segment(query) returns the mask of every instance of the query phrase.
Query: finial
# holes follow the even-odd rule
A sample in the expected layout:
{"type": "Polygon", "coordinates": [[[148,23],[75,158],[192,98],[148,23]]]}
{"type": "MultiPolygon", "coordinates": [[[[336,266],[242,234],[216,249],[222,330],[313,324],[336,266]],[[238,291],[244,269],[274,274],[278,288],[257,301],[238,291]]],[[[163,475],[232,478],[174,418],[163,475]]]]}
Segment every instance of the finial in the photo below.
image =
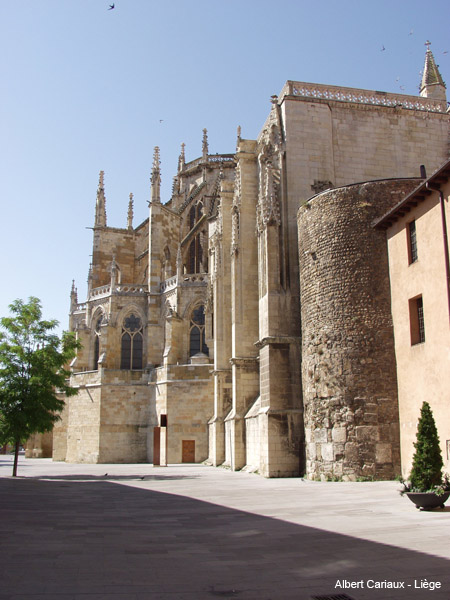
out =
{"type": "Polygon", "coordinates": [[[127,225],[128,229],[133,229],[133,195],[131,192],[129,195],[128,211],[127,216],[127,225]]]}
{"type": "Polygon", "coordinates": [[[153,162],[153,170],[159,170],[160,164],[159,147],[157,146],[154,147],[153,162]]]}
{"type": "Polygon", "coordinates": [[[88,298],[89,298],[91,290],[92,290],[92,280],[93,276],[92,271],[92,263],[90,263],[88,273],[87,283],[88,291],[88,298]]]}
{"type": "Polygon", "coordinates": [[[160,203],[160,186],[161,180],[160,165],[160,161],[159,148],[157,145],[154,149],[153,161],[153,165],[151,179],[151,203],[160,203]]]}
{"type": "Polygon", "coordinates": [[[428,40],[427,40],[424,45],[428,46],[427,47],[427,51],[430,51],[430,48],[429,48],[431,44],[432,43],[428,40]]]}
{"type": "Polygon", "coordinates": [[[111,265],[111,290],[112,292],[116,284],[117,274],[117,268],[115,256],[115,253],[113,253],[111,265]]]}
{"type": "Polygon", "coordinates": [[[278,97],[276,94],[271,96],[271,102],[274,106],[275,105],[278,103],[278,97]]]}
{"type": "Polygon", "coordinates": [[[71,301],[70,304],[71,308],[71,312],[72,312],[77,309],[78,299],[77,294],[77,290],[75,286],[75,282],[76,281],[72,280],[72,285],[70,297],[71,301]]]}
{"type": "Polygon", "coordinates": [[[178,165],[178,172],[182,171],[185,165],[185,143],[182,143],[181,146],[181,151],[179,156],[178,165]]]}
{"type": "Polygon", "coordinates": [[[96,205],[95,220],[94,227],[105,227],[107,223],[106,212],[106,201],[104,189],[104,171],[100,171],[99,179],[99,183],[97,193],[96,205]]]}
{"type": "Polygon", "coordinates": [[[203,136],[202,149],[203,159],[205,160],[207,159],[208,151],[208,143],[207,130],[205,127],[203,130],[203,136]]]}
{"type": "Polygon", "coordinates": [[[173,196],[178,193],[178,176],[174,176],[173,178],[172,189],[172,196],[173,196]]]}

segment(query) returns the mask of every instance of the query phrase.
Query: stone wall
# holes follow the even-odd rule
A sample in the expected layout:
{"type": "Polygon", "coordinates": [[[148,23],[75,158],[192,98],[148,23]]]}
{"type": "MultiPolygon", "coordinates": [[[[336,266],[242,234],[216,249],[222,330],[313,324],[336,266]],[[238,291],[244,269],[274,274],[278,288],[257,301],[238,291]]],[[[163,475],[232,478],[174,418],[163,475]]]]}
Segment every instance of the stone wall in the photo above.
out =
{"type": "Polygon", "coordinates": [[[148,433],[149,421],[148,386],[147,375],[138,371],[118,371],[106,372],[107,377],[103,378],[101,393],[100,434],[99,447],[99,462],[106,463],[138,463],[147,461],[147,447],[146,442],[148,433]]]}
{"type": "Polygon", "coordinates": [[[78,388],[78,395],[71,397],[63,412],[61,421],[54,428],[54,460],[63,460],[78,463],[124,463],[145,462],[147,458],[147,448],[146,444],[149,420],[148,386],[147,375],[141,371],[102,370],[98,371],[72,374],[71,385],[78,388]]]}
{"type": "Polygon", "coordinates": [[[25,458],[51,458],[53,453],[53,437],[52,432],[47,432],[45,433],[36,433],[31,436],[28,439],[25,445],[25,458]]]}
{"type": "Polygon", "coordinates": [[[71,398],[66,399],[66,404],[63,410],[60,414],[60,419],[55,424],[53,430],[53,444],[52,457],[54,461],[65,461],[67,452],[67,430],[69,409],[71,398]]]}
{"type": "MultiPolygon", "coordinates": [[[[111,280],[111,262],[114,254],[118,273],[118,283],[138,283],[135,278],[136,238],[146,238],[147,228],[145,226],[140,229],[138,235],[132,230],[107,227],[101,228],[94,228],[94,235],[92,265],[92,287],[95,288],[109,284],[111,280]]],[[[141,259],[137,264],[138,268],[137,270],[141,275],[146,266],[141,259]]]]}
{"type": "MultiPolygon", "coordinates": [[[[93,384],[78,390],[78,394],[70,398],[70,402],[68,406],[66,462],[81,463],[99,463],[100,425],[100,413],[101,389],[99,384],[93,384]]],[[[79,385],[86,386],[78,380],[73,386],[79,385]]]]}
{"type": "MultiPolygon", "coordinates": [[[[290,206],[307,199],[314,193],[333,186],[340,186],[382,178],[412,177],[419,175],[419,165],[424,163],[429,173],[441,165],[448,156],[449,120],[447,113],[428,112],[391,106],[360,104],[349,101],[337,101],[287,95],[280,101],[286,140],[287,182],[290,206]]],[[[380,93],[380,101],[384,95],[380,93]]],[[[346,89],[350,93],[354,90],[346,89]]]]}
{"type": "MultiPolygon", "coordinates": [[[[288,246],[291,284],[291,293],[295,302],[298,292],[298,261],[295,255],[297,234],[296,227],[296,214],[300,205],[314,194],[329,188],[378,179],[411,177],[420,176],[419,165],[424,164],[429,174],[447,159],[450,136],[450,122],[447,113],[407,109],[395,105],[383,107],[382,103],[388,95],[381,92],[365,92],[376,97],[379,104],[369,104],[295,95],[295,91],[309,85],[297,82],[288,82],[279,101],[282,124],[285,138],[285,172],[290,242],[288,246]]],[[[363,91],[349,88],[340,88],[343,98],[351,97],[363,91]]]]}
{"type": "Polygon", "coordinates": [[[387,479],[395,477],[400,471],[399,422],[393,331],[391,319],[387,251],[384,233],[373,229],[370,224],[392,207],[419,183],[415,179],[381,181],[355,185],[324,192],[312,198],[298,213],[299,251],[302,328],[302,375],[304,396],[307,476],[312,479],[335,477],[354,479],[360,477],[387,479]]]}
{"type": "Polygon", "coordinates": [[[260,428],[258,419],[261,406],[260,398],[258,397],[255,401],[250,409],[245,416],[246,453],[246,469],[254,471],[259,471],[260,465],[260,428]]]}
{"type": "Polygon", "coordinates": [[[173,365],[156,369],[153,375],[155,379],[154,386],[154,404],[156,408],[156,424],[159,425],[161,421],[161,414],[167,415],[167,458],[169,463],[183,463],[183,457],[182,453],[183,441],[195,442],[195,462],[201,462],[207,459],[209,450],[208,437],[208,422],[214,411],[214,399],[213,380],[210,376],[211,365],[207,364],[199,365],[187,364],[183,365],[173,365]]]}

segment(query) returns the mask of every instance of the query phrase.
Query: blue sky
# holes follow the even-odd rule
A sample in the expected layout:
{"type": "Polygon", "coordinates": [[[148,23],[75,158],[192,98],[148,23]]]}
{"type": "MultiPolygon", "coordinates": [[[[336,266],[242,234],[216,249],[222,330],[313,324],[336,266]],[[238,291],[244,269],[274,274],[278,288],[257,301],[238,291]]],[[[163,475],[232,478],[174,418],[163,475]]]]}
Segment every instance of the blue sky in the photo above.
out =
{"type": "Polygon", "coordinates": [[[135,226],[147,217],[153,149],[157,144],[161,148],[162,201],[168,201],[182,141],[186,144],[186,160],[192,160],[201,154],[202,130],[207,127],[210,153],[229,153],[235,150],[237,125],[242,126],[242,138],[256,138],[270,109],[270,95],[279,93],[287,79],[417,95],[428,38],[444,80],[450,85],[449,0],[361,1],[247,0],[115,0],[115,10],[108,10],[109,0],[0,0],[1,103],[0,120],[0,190],[1,212],[0,260],[1,272],[0,315],[7,315],[9,302],[34,295],[41,299],[46,317],[59,319],[62,327],[67,328],[71,281],[75,279],[81,301],[85,300],[87,275],[92,245],[92,228],[99,171],[104,169],[108,225],[125,228],[129,192],[134,194],[135,226]]]}

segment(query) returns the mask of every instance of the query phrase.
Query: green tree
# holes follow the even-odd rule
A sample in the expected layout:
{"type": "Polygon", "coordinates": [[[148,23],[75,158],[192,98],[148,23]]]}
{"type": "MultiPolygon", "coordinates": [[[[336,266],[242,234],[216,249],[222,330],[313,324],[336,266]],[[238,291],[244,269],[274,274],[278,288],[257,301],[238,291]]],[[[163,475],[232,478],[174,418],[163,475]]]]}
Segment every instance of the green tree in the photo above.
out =
{"type": "Polygon", "coordinates": [[[61,338],[52,331],[59,325],[56,320],[43,320],[40,300],[31,296],[27,303],[19,299],[15,300],[9,307],[12,316],[0,318],[0,443],[13,443],[15,448],[13,476],[17,476],[17,467],[19,447],[31,434],[51,431],[65,403],[61,396],[72,396],[78,392],[67,383],[69,372],[64,368],[75,355],[79,344],[72,333],[63,333],[61,338]]]}
{"type": "Polygon", "coordinates": [[[439,486],[442,482],[442,474],[443,462],[437,430],[432,412],[430,406],[427,402],[423,402],[420,415],[416,440],[414,444],[415,450],[412,469],[410,476],[410,481],[412,490],[421,491],[426,491],[430,490],[435,486],[439,486]]]}

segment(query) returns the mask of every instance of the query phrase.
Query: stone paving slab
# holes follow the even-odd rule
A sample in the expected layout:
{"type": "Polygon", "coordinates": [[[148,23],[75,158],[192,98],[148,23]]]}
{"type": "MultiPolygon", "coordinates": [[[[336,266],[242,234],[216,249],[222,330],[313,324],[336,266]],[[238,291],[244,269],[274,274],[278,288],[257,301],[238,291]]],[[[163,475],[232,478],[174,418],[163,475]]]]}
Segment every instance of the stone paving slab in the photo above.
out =
{"type": "Polygon", "coordinates": [[[19,478],[11,478],[12,457],[0,456],[0,600],[158,600],[188,600],[226,598],[249,600],[309,600],[315,596],[346,596],[354,600],[450,599],[450,508],[422,513],[398,494],[399,484],[392,482],[358,483],[314,483],[295,478],[270,480],[251,474],[198,465],[172,465],[166,468],[155,468],[151,465],[78,465],[52,462],[48,459],[19,459],[19,478]],[[440,582],[441,589],[416,588],[425,582],[440,582]],[[403,588],[376,588],[367,586],[395,584],[403,588]],[[344,588],[345,581],[358,587],[344,588]]]}

